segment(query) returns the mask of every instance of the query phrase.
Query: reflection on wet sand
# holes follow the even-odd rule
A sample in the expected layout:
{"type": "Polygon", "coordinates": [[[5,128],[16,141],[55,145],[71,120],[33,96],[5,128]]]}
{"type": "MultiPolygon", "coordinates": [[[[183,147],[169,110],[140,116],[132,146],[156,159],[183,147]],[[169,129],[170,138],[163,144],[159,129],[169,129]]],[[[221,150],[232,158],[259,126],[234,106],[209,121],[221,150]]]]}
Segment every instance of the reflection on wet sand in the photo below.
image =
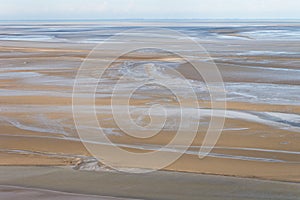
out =
{"type": "MultiPolygon", "coordinates": [[[[178,127],[179,109],[177,102],[169,91],[159,86],[151,85],[138,89],[129,103],[132,115],[138,124],[144,125],[148,124],[147,113],[149,106],[157,104],[164,105],[171,117],[159,135],[146,139],[139,139],[130,137],[115,125],[110,107],[111,94],[115,81],[122,76],[128,81],[121,88],[124,93],[131,87],[145,79],[158,79],[174,86],[182,96],[188,96],[182,88],[183,80],[173,75],[169,69],[174,69],[182,73],[188,80],[198,97],[199,107],[184,107],[188,111],[197,111],[198,115],[191,116],[191,123],[200,123],[198,134],[192,145],[178,161],[165,168],[167,170],[249,177],[299,182],[300,178],[299,167],[300,157],[299,153],[300,127],[300,87],[299,26],[295,24],[257,23],[235,25],[225,24],[193,23],[188,26],[181,24],[163,22],[156,24],[144,22],[143,26],[152,25],[169,28],[185,33],[199,41],[208,51],[212,58],[203,57],[195,52],[193,59],[204,63],[214,60],[220,70],[224,80],[228,104],[224,129],[216,147],[205,159],[199,160],[198,153],[209,122],[211,114],[208,91],[200,77],[194,76],[193,69],[184,60],[166,52],[152,51],[138,51],[117,60],[106,73],[105,79],[101,80],[96,92],[96,107],[98,118],[107,136],[120,147],[137,152],[154,151],[165,145],[175,134],[178,127]],[[272,30],[278,30],[273,34],[272,30]]],[[[103,168],[91,156],[81,143],[74,125],[72,113],[72,95],[74,79],[81,63],[96,43],[121,30],[142,24],[132,22],[126,26],[112,23],[110,29],[107,24],[93,22],[89,24],[26,24],[32,29],[25,29],[25,24],[5,24],[0,29],[4,31],[0,36],[1,41],[0,52],[1,61],[0,78],[0,139],[1,165],[73,165],[80,163],[80,169],[103,168]],[[14,36],[15,30],[22,35],[14,36]]],[[[169,152],[181,152],[182,147],[180,143],[171,148],[162,149],[169,152]]],[[[109,58],[114,48],[103,52],[109,58]]],[[[88,131],[99,127],[77,127],[88,131]]],[[[160,118],[162,113],[151,113],[160,118]]],[[[82,99],[86,97],[86,93],[82,90],[82,99]]],[[[110,145],[98,142],[97,145],[110,145]]],[[[83,111],[85,106],[83,101],[83,111]]]]}

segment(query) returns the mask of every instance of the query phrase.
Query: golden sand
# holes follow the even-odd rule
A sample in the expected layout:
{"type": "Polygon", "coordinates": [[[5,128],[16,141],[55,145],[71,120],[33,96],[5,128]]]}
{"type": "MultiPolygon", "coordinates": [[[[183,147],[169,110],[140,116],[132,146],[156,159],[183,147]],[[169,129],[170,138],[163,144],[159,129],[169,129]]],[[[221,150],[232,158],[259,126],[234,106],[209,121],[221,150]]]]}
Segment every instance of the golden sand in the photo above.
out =
{"type": "MultiPolygon", "coordinates": [[[[88,157],[92,156],[80,141],[75,128],[72,116],[72,85],[65,85],[45,84],[34,77],[25,79],[21,77],[13,78],[7,77],[0,80],[1,89],[5,89],[14,93],[1,96],[0,100],[1,110],[1,121],[0,138],[1,156],[0,165],[74,165],[83,157],[88,157]],[[39,118],[44,118],[47,122],[41,122],[39,118]]],[[[299,132],[290,129],[238,118],[226,118],[225,128],[216,146],[212,153],[235,156],[235,158],[209,157],[200,160],[197,155],[184,154],[181,158],[171,165],[164,168],[165,170],[246,177],[252,177],[266,179],[296,182],[300,181],[299,161],[300,162],[299,132]],[[238,156],[254,158],[261,158],[261,160],[238,159],[238,156]],[[273,159],[278,162],[265,161],[273,159]]],[[[91,45],[54,44],[34,42],[3,42],[0,48],[1,61],[3,66],[10,64],[11,68],[15,66],[23,66],[22,70],[18,69],[10,71],[16,74],[24,72],[38,73],[51,80],[51,77],[67,78],[73,80],[82,60],[91,49],[91,45]],[[36,66],[43,66],[43,68],[30,68],[36,66]],[[12,52],[8,55],[4,52],[12,52]]],[[[230,101],[227,105],[227,109],[232,111],[253,112],[269,112],[293,114],[300,114],[300,109],[299,105],[246,102],[230,101]]],[[[109,139],[118,144],[141,145],[154,145],[163,146],[172,139],[176,131],[163,131],[157,136],[147,139],[138,139],[127,136],[120,130],[120,136],[110,135],[109,139]]],[[[170,56],[156,56],[148,57],[136,55],[122,57],[118,62],[147,60],[156,61],[177,61],[181,60],[170,56]]],[[[230,76],[236,69],[232,63],[223,62],[218,65],[224,76],[224,80],[230,82],[237,82],[241,81],[239,76],[230,76]]],[[[206,126],[202,126],[199,130],[197,135],[190,150],[198,152],[204,138],[206,126]]],[[[106,119],[112,118],[111,114],[99,113],[99,121],[104,121],[104,127],[111,128],[117,128],[114,122],[106,119]]],[[[178,69],[185,77],[197,80],[192,70],[188,70],[186,64],[182,64],[178,69]]],[[[102,97],[96,99],[96,106],[108,106],[111,102],[110,98],[102,97]]],[[[136,99],[130,102],[132,106],[143,106],[155,98],[146,100],[136,99]]],[[[210,109],[210,103],[206,100],[198,100],[201,108],[210,109]]],[[[290,85],[297,84],[297,81],[282,80],[278,82],[290,85]]],[[[248,76],[244,82],[259,82],[256,78],[248,76]]],[[[137,152],[145,152],[133,146],[126,149],[137,152]]],[[[110,55],[109,50],[102,53],[110,55]]],[[[258,60],[262,57],[255,57],[254,60],[258,60]]],[[[254,69],[252,73],[260,73],[254,69]]],[[[84,97],[81,105],[85,105],[84,97]]],[[[272,78],[265,82],[272,82],[272,78]]]]}

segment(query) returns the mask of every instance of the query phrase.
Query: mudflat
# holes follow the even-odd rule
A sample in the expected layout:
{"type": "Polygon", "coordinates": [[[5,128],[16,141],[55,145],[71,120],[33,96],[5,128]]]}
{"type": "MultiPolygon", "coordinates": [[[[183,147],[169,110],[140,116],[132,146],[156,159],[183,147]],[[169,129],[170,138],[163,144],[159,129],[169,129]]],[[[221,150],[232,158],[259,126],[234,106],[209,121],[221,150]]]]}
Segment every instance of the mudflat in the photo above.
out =
{"type": "MultiPolygon", "coordinates": [[[[122,198],[147,199],[198,199],[206,199],[210,200],[219,199],[250,199],[298,199],[299,195],[299,184],[282,182],[267,181],[254,179],[227,177],[189,173],[167,172],[161,171],[143,174],[129,174],[116,172],[102,171],[97,172],[85,171],[77,171],[67,167],[10,167],[0,167],[0,184],[9,185],[16,185],[28,188],[37,188],[79,194],[81,194],[80,198],[85,199],[95,199],[92,197],[84,196],[84,194],[91,195],[98,195],[98,199],[107,199],[102,196],[110,196],[122,198]]],[[[73,195],[60,193],[53,193],[41,190],[27,189],[23,189],[24,196],[28,193],[28,198],[32,195],[36,195],[36,193],[42,194],[42,198],[47,197],[50,199],[57,196],[68,199],[73,195]]],[[[12,191],[16,190],[15,196],[19,195],[22,189],[7,187],[12,191]]],[[[7,188],[0,186],[1,195],[6,194],[7,188]]]]}
{"type": "MultiPolygon", "coordinates": [[[[1,175],[0,184],[14,185],[76,193],[144,199],[190,199],[217,199],[221,197],[231,199],[297,199],[300,176],[300,134],[300,75],[299,38],[295,37],[263,36],[260,29],[281,29],[289,32],[298,29],[297,23],[275,23],[245,22],[240,24],[220,23],[217,29],[213,23],[191,23],[189,27],[182,23],[156,22],[132,22],[125,25],[113,23],[109,27],[114,27],[108,35],[106,23],[97,22],[81,23],[61,23],[29,24],[30,30],[18,24],[7,23],[0,27],[9,37],[0,38],[0,155],[1,175]],[[209,55],[196,52],[192,59],[204,63],[214,61],[223,77],[226,94],[227,107],[224,127],[216,145],[207,157],[199,159],[198,155],[210,121],[211,105],[208,92],[202,78],[196,74],[192,66],[183,59],[174,54],[158,51],[138,51],[122,56],[109,67],[104,78],[97,88],[95,102],[96,113],[102,129],[110,140],[118,146],[126,150],[138,153],[156,151],[170,142],[177,132],[179,116],[177,111],[184,109],[186,113],[197,111],[198,115],[190,116],[190,124],[199,123],[197,134],[187,152],[183,151],[185,142],[184,138],[171,148],[164,148],[167,158],[175,152],[183,154],[177,161],[161,169],[165,171],[142,175],[105,172],[106,166],[95,159],[92,153],[85,148],[78,134],[78,129],[89,131],[96,127],[75,127],[72,106],[72,93],[77,72],[82,63],[97,43],[118,32],[137,26],[167,27],[194,37],[208,51],[209,55]],[[144,79],[157,79],[178,89],[180,95],[189,97],[180,87],[187,81],[191,84],[198,98],[197,107],[190,101],[181,109],[173,94],[163,88],[148,86],[136,91],[130,100],[130,107],[134,121],[141,126],[149,124],[146,110],[153,105],[163,105],[168,112],[175,113],[169,120],[159,134],[145,139],[131,137],[116,125],[111,108],[111,93],[116,82],[121,77],[125,77],[127,81],[121,88],[125,94],[132,85],[137,85],[144,79]],[[185,80],[174,76],[171,70],[176,70],[184,76],[185,80]],[[41,34],[40,30],[46,30],[50,27],[55,28],[54,32],[45,31],[41,34]],[[12,38],[14,31],[21,33],[17,38],[12,38]],[[221,176],[208,176],[199,174],[212,174],[221,176]],[[61,184],[56,185],[54,180],[60,180],[61,184]],[[86,31],[87,26],[94,31],[86,31]],[[125,189],[116,190],[117,186],[125,189]],[[273,182],[281,181],[294,183],[273,182]],[[232,178],[223,176],[241,177],[232,178]],[[64,177],[66,182],[59,178],[64,177]]],[[[134,172],[147,169],[150,164],[146,162],[139,166],[131,165],[121,160],[115,166],[130,169],[134,172]]],[[[80,95],[82,110],[88,108],[87,94],[83,90],[80,95]]],[[[103,57],[110,58],[118,49],[111,48],[100,52],[103,57]]],[[[127,99],[120,95],[115,106],[121,108],[127,103],[127,99]]],[[[100,141],[84,141],[94,143],[105,150],[111,144],[104,144],[100,141]]],[[[163,119],[163,113],[157,112],[154,119],[163,119]]],[[[30,196],[34,190],[19,189],[30,196]]],[[[55,194],[51,192],[37,191],[50,196],[55,194]]],[[[12,194],[1,192],[5,198],[12,194]]],[[[181,45],[179,38],[173,45],[181,45]]],[[[83,113],[81,121],[88,121],[83,113]]],[[[70,198],[67,193],[64,198],[70,198]]],[[[186,135],[192,134],[187,130],[186,135]]]]}

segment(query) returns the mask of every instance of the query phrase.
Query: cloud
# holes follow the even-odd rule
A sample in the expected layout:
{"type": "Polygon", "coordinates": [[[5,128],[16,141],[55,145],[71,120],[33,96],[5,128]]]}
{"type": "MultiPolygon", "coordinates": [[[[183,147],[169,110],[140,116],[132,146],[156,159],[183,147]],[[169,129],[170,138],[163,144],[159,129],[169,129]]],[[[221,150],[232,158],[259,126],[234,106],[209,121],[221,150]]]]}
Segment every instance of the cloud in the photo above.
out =
{"type": "Polygon", "coordinates": [[[300,18],[300,14],[299,10],[300,4],[300,0],[249,0],[245,1],[239,0],[156,0],[71,0],[44,0],[40,1],[34,0],[0,0],[0,19],[63,19],[86,19],[93,18],[100,19],[109,18],[113,19],[122,18],[300,18]]]}

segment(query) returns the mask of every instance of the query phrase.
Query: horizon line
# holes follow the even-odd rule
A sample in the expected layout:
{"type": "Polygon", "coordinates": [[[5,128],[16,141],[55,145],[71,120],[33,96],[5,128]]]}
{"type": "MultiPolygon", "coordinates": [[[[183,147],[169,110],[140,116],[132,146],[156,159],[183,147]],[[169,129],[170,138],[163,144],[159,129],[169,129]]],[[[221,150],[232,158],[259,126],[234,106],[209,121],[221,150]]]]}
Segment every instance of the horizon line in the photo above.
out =
{"type": "Polygon", "coordinates": [[[73,19],[63,18],[51,18],[47,19],[0,19],[0,21],[108,21],[127,20],[300,20],[300,18],[104,18],[106,19],[90,18],[79,19],[75,18],[73,19]]]}

